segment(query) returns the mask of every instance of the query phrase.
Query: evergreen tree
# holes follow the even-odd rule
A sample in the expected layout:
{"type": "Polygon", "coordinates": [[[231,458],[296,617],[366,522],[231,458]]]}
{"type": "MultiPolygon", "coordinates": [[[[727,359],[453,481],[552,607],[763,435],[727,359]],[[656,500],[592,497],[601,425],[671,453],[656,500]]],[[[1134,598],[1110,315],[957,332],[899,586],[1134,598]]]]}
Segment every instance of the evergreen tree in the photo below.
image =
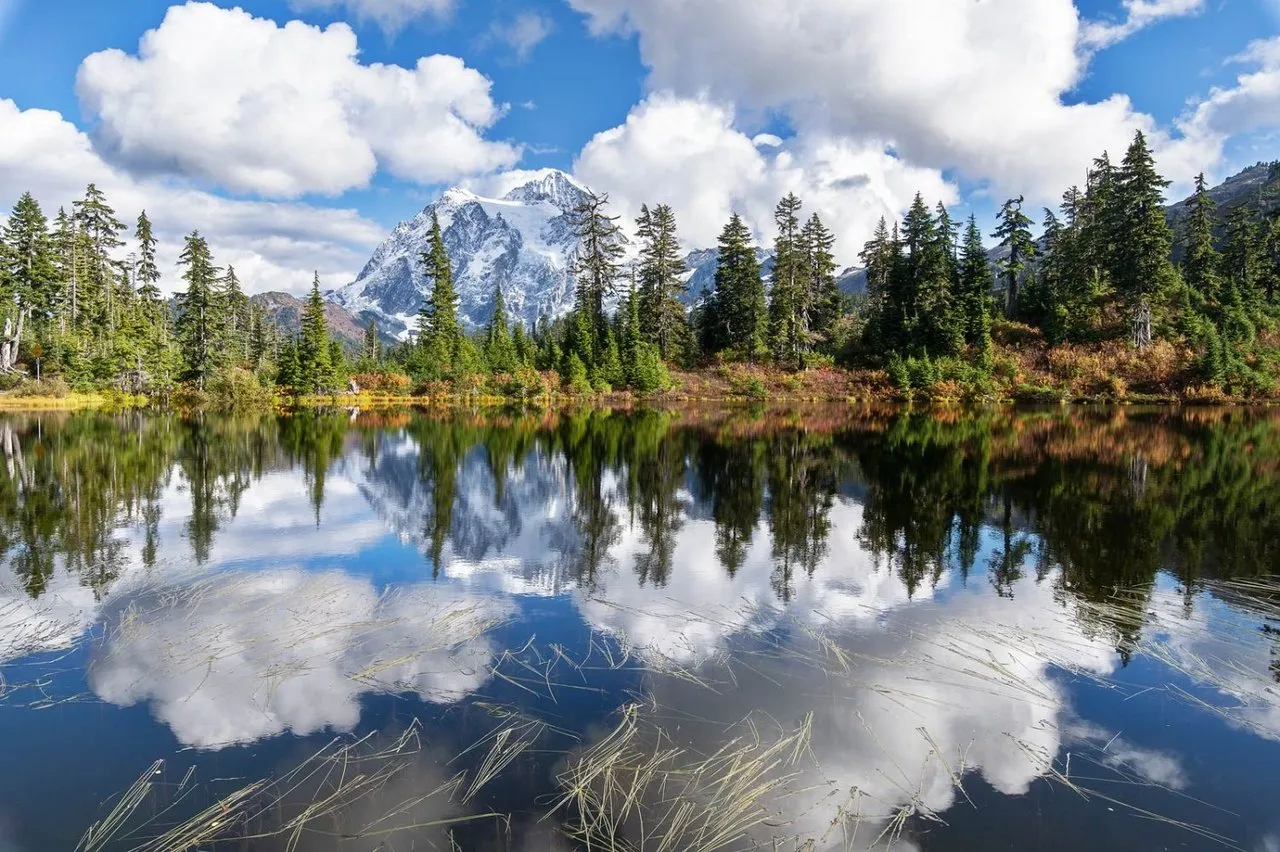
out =
{"type": "Polygon", "coordinates": [[[140,214],[137,221],[135,236],[139,246],[138,260],[135,272],[135,280],[138,295],[154,319],[155,308],[161,302],[161,292],[158,286],[161,275],[156,262],[157,239],[153,236],[151,223],[144,209],[140,214]]]}
{"type": "Polygon", "coordinates": [[[579,205],[572,211],[571,222],[579,242],[578,254],[572,267],[577,279],[574,309],[586,327],[591,348],[577,350],[587,366],[594,363],[596,352],[605,350],[607,322],[604,306],[607,297],[614,294],[619,263],[624,252],[615,218],[605,214],[609,196],[588,192],[579,205]]]}
{"type": "Polygon", "coordinates": [[[179,313],[175,329],[185,366],[183,378],[194,382],[202,391],[208,380],[223,363],[222,334],[223,315],[216,290],[217,273],[206,240],[194,231],[186,239],[178,264],[184,268],[182,278],[188,288],[178,297],[179,313]]]}
{"type": "Polygon", "coordinates": [[[15,370],[25,323],[36,309],[44,313],[53,302],[57,282],[47,221],[38,203],[29,193],[24,193],[15,206],[4,229],[0,255],[0,313],[4,317],[3,332],[0,336],[0,373],[15,370]]]}
{"type": "Polygon", "coordinates": [[[892,237],[886,219],[882,215],[871,239],[865,244],[859,256],[867,275],[868,312],[869,316],[866,331],[868,342],[874,349],[897,350],[906,344],[903,338],[904,314],[905,309],[896,290],[896,238],[892,237]]]}
{"type": "Polygon", "coordinates": [[[1172,233],[1164,212],[1164,189],[1170,184],[1155,171],[1153,156],[1140,130],[1127,151],[1118,175],[1116,193],[1119,225],[1121,229],[1116,246],[1115,288],[1132,318],[1133,341],[1139,349],[1151,341],[1153,313],[1174,284],[1176,277],[1170,258],[1172,233]]]}
{"type": "Polygon", "coordinates": [[[532,367],[535,359],[535,347],[533,342],[526,333],[523,322],[517,320],[514,324],[512,334],[513,347],[516,357],[517,367],[532,367]]]}
{"type": "Polygon", "coordinates": [[[836,278],[837,268],[834,254],[835,237],[825,226],[816,212],[808,220],[802,233],[802,242],[808,253],[806,267],[808,274],[807,288],[809,295],[809,329],[812,341],[816,344],[825,344],[826,352],[834,354],[834,340],[836,324],[841,314],[841,295],[836,278]]]}
{"type": "Polygon", "coordinates": [[[945,207],[939,203],[937,217],[928,217],[924,240],[914,272],[915,276],[916,309],[918,342],[928,353],[936,355],[952,355],[959,351],[964,341],[963,324],[956,305],[956,267],[954,255],[955,227],[945,207]]]}
{"type": "Polygon", "coordinates": [[[313,276],[313,285],[306,304],[303,309],[298,347],[298,389],[305,393],[324,393],[336,389],[337,379],[331,357],[331,347],[324,302],[320,292],[318,272],[313,276]]]}
{"type": "Polygon", "coordinates": [[[651,210],[645,204],[637,221],[640,250],[639,273],[642,327],[647,338],[656,343],[663,359],[677,359],[683,355],[682,347],[686,337],[687,319],[683,298],[687,290],[683,275],[686,270],[681,256],[674,213],[668,205],[659,205],[651,210]]]}
{"type": "Polygon", "coordinates": [[[1195,192],[1191,200],[1185,224],[1186,229],[1183,240],[1184,250],[1182,265],[1184,282],[1191,291],[1199,296],[1202,303],[1216,303],[1220,298],[1220,268],[1223,260],[1214,245],[1213,231],[1215,203],[1208,193],[1204,174],[1200,172],[1195,181],[1195,192]]]}
{"type": "Polygon", "coordinates": [[[1224,252],[1221,258],[1221,267],[1229,285],[1242,306],[1252,314],[1260,305],[1262,295],[1260,285],[1262,281],[1264,248],[1258,223],[1252,214],[1243,207],[1238,207],[1227,219],[1224,252]]]}
{"type": "Polygon", "coordinates": [[[376,369],[382,359],[382,345],[375,321],[371,319],[366,328],[364,335],[361,356],[362,361],[368,370],[376,369]]]}
{"type": "Polygon", "coordinates": [[[268,319],[263,308],[254,303],[251,307],[251,314],[249,340],[249,355],[252,368],[256,371],[261,369],[270,357],[270,350],[271,342],[268,327],[268,319]]]}
{"type": "Polygon", "coordinates": [[[1034,260],[1036,246],[1030,231],[1031,220],[1022,210],[1023,196],[1005,202],[998,216],[998,226],[992,236],[1000,239],[999,245],[1007,250],[1005,256],[999,263],[999,268],[1005,282],[1006,302],[1005,309],[1008,316],[1016,316],[1018,308],[1018,289],[1021,277],[1034,260]]]}
{"type": "Polygon", "coordinates": [[[958,289],[964,340],[969,347],[980,354],[984,362],[988,360],[991,348],[989,304],[989,296],[991,285],[991,270],[976,218],[971,214],[965,233],[960,266],[958,289]]]}
{"type": "Polygon", "coordinates": [[[292,337],[285,341],[281,347],[278,359],[276,381],[277,385],[299,391],[301,384],[301,379],[299,374],[298,351],[298,345],[292,337]]]}
{"type": "Polygon", "coordinates": [[[244,360],[249,358],[249,344],[250,304],[242,289],[238,278],[233,267],[229,264],[220,282],[221,293],[225,318],[226,345],[228,353],[234,355],[235,360],[244,360]]]}
{"type": "Polygon", "coordinates": [[[116,218],[114,209],[108,204],[104,193],[90,182],[83,200],[73,202],[73,214],[78,230],[84,235],[86,242],[83,264],[84,274],[82,287],[73,288],[71,310],[73,321],[77,318],[99,331],[113,332],[115,324],[115,297],[117,283],[112,252],[124,244],[119,236],[125,225],[116,218]]]}
{"type": "Polygon", "coordinates": [[[734,213],[720,235],[713,292],[709,295],[703,315],[702,340],[708,354],[727,350],[750,363],[767,353],[768,312],[764,287],[750,232],[740,217],[734,213]]]}
{"type": "Polygon", "coordinates": [[[794,369],[802,369],[804,354],[808,347],[809,280],[808,251],[804,244],[799,215],[802,203],[794,193],[790,193],[779,202],[774,214],[778,235],[775,241],[774,254],[773,284],[769,302],[770,339],[772,352],[777,361],[794,369]]]}
{"type": "Polygon", "coordinates": [[[431,290],[424,301],[419,316],[419,344],[423,349],[432,372],[438,376],[450,375],[456,368],[463,336],[457,313],[459,301],[453,281],[451,262],[444,244],[442,231],[435,211],[433,211],[428,250],[421,255],[425,274],[431,285],[431,290]]]}
{"type": "Polygon", "coordinates": [[[511,334],[502,291],[500,286],[495,288],[493,315],[484,335],[484,354],[490,368],[493,372],[508,373],[515,369],[517,362],[516,350],[511,334]]]}

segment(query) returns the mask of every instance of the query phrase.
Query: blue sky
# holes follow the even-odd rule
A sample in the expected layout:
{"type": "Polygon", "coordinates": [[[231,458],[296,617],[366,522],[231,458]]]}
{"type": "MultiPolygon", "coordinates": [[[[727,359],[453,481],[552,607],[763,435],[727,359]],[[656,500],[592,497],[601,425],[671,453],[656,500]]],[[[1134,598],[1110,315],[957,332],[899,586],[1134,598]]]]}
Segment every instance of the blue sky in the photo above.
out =
{"type": "Polygon", "coordinates": [[[1280,4],[1275,0],[880,0],[480,0],[251,0],[238,4],[177,4],[160,0],[0,0],[0,207],[30,188],[49,210],[70,202],[88,179],[104,184],[126,217],[146,205],[169,243],[197,226],[256,289],[304,289],[314,267],[334,287],[351,279],[381,234],[452,183],[494,193],[519,181],[512,171],[558,167],[609,193],[625,216],[644,202],[671,202],[690,245],[707,245],[732,209],[743,213],[761,238],[769,240],[771,204],[792,189],[837,228],[841,260],[849,264],[879,215],[898,215],[916,190],[986,220],[1002,198],[1023,193],[1033,205],[1050,203],[1102,148],[1119,149],[1138,127],[1152,135],[1162,168],[1180,190],[1200,168],[1218,179],[1255,160],[1280,158],[1280,4]]]}

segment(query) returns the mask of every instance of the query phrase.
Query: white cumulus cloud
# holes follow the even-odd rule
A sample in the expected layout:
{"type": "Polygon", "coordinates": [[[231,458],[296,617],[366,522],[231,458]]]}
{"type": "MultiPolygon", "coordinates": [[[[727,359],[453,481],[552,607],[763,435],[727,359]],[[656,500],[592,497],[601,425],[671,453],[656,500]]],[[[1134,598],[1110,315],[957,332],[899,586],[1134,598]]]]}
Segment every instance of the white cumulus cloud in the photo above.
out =
{"type": "Polygon", "coordinates": [[[320,207],[301,203],[235,200],[156,178],[136,178],[106,162],[96,153],[89,137],[55,111],[34,109],[22,110],[11,100],[0,101],[0,208],[7,209],[25,191],[31,191],[51,218],[60,205],[69,209],[72,201],[82,196],[86,184],[93,181],[106,192],[119,217],[131,227],[139,212],[146,208],[161,241],[162,287],[171,292],[180,285],[174,266],[183,236],[197,227],[208,240],[219,264],[233,264],[250,292],[268,290],[305,291],[315,269],[327,287],[347,283],[382,235],[382,228],[351,209],[320,207]]]}
{"type": "MultiPolygon", "coordinates": [[[[1152,118],[1138,111],[1123,93],[1093,102],[1070,102],[1070,95],[1088,69],[1088,52],[1080,49],[1083,26],[1073,0],[989,0],[960,3],[949,0],[760,0],[745,5],[728,0],[570,0],[597,33],[635,33],[652,89],[736,104],[740,111],[784,111],[801,139],[824,135],[858,145],[889,145],[906,162],[931,169],[956,170],[970,180],[989,183],[996,193],[1024,193],[1035,201],[1053,203],[1067,185],[1080,182],[1089,159],[1106,149],[1119,154],[1139,129],[1148,133],[1171,177],[1212,165],[1203,159],[1189,167],[1185,161],[1215,153],[1213,144],[1174,145],[1152,118]]],[[[1173,7],[1167,2],[1130,4],[1131,19],[1150,22],[1155,5],[1166,11],[1173,7]]]]}
{"type": "Polygon", "coordinates": [[[491,97],[489,80],[456,57],[438,55],[420,58],[414,68],[359,63],[357,39],[350,27],[340,23],[321,29],[295,20],[285,24],[200,2],[171,7],[159,27],[143,35],[136,55],[112,48],[86,57],[77,75],[77,91],[86,110],[97,119],[97,138],[111,157],[135,171],[202,179],[234,191],[291,197],[310,192],[335,193],[365,185],[380,167],[402,179],[430,183],[513,165],[520,153],[513,145],[485,140],[482,134],[503,112],[491,97]]]}
{"type": "Polygon", "coordinates": [[[773,238],[773,208],[786,192],[795,192],[806,203],[805,213],[817,211],[838,237],[837,257],[850,264],[881,214],[892,218],[904,210],[918,190],[932,202],[956,203],[959,193],[936,169],[915,167],[887,152],[885,142],[871,139],[856,140],[827,133],[811,133],[786,141],[766,135],[751,138],[736,127],[733,108],[704,98],[653,93],[633,109],[624,124],[595,135],[578,157],[573,170],[586,184],[608,191],[619,212],[633,218],[642,203],[668,203],[676,209],[681,235],[692,246],[711,246],[732,212],[739,212],[762,240],[773,238]]]}

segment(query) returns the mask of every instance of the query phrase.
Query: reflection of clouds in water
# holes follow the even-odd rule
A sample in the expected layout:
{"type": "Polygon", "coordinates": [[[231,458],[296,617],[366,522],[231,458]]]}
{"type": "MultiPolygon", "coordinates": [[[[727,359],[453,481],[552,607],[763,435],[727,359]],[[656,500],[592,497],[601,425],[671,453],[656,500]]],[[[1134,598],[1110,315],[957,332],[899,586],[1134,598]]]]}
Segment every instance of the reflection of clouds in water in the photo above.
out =
{"type": "Polygon", "coordinates": [[[10,565],[0,566],[0,664],[29,654],[68,648],[75,644],[93,621],[98,607],[93,591],[61,568],[52,573],[45,590],[38,598],[31,598],[10,565]]]}
{"type": "Polygon", "coordinates": [[[1117,734],[1086,722],[1077,722],[1063,728],[1072,746],[1087,745],[1097,750],[1088,756],[1107,767],[1132,775],[1145,782],[1174,790],[1185,790],[1189,784],[1188,776],[1179,759],[1174,755],[1167,752],[1136,746],[1117,734]]]}
{"type": "Polygon", "coordinates": [[[680,713],[680,724],[664,727],[674,746],[695,754],[712,754],[723,744],[726,728],[748,712],[791,728],[812,712],[811,743],[815,762],[768,806],[784,815],[786,829],[757,829],[754,841],[767,844],[777,836],[821,837],[844,806],[881,828],[892,813],[907,806],[926,813],[945,811],[960,795],[952,776],[974,770],[999,792],[1019,796],[1045,773],[1064,743],[1062,726],[1069,710],[1066,692],[1051,676],[1052,666],[1065,666],[1100,677],[1114,670],[1115,654],[1105,643],[1087,639],[1061,609],[1048,585],[1025,581],[1016,585],[1016,604],[986,593],[959,593],[943,608],[926,605],[886,611],[877,619],[832,624],[821,633],[801,628],[808,614],[798,612],[785,650],[765,650],[732,667],[732,676],[717,664],[701,667],[696,676],[712,678],[714,688],[706,688],[685,677],[656,677],[651,688],[659,720],[667,709],[696,709],[696,718],[680,713]]]}
{"type": "Polygon", "coordinates": [[[253,572],[226,572],[114,599],[104,618],[108,635],[88,670],[90,687],[104,700],[124,706],[146,700],[182,743],[205,748],[250,741],[288,731],[301,735],[328,728],[350,730],[359,722],[359,694],[372,690],[415,692],[426,700],[452,701],[476,690],[488,677],[486,665],[494,650],[483,631],[509,613],[505,604],[441,588],[410,586],[380,596],[369,581],[337,571],[310,573],[292,568],[253,572]]]}
{"type": "Polygon", "coordinates": [[[1271,739],[1280,740],[1280,687],[1269,667],[1274,664],[1273,649],[1280,650],[1280,638],[1262,635],[1263,618],[1245,608],[1234,606],[1205,594],[1199,594],[1189,612],[1185,605],[1185,598],[1168,578],[1161,577],[1146,609],[1150,622],[1143,633],[1139,649],[1173,668],[1182,671],[1198,683],[1212,687],[1225,699],[1222,715],[1233,724],[1271,739]]]}
{"type": "MultiPolygon", "coordinates": [[[[317,528],[313,509],[299,471],[269,473],[251,483],[241,496],[236,517],[221,517],[206,566],[210,568],[247,561],[291,561],[355,553],[385,536],[386,529],[369,508],[358,485],[359,465],[343,461],[336,464],[327,486],[321,526],[317,528]]],[[[98,620],[102,599],[124,594],[154,581],[141,559],[146,532],[135,526],[123,526],[111,534],[120,543],[117,576],[96,592],[66,569],[63,554],[54,554],[54,569],[42,594],[33,600],[10,564],[0,565],[0,662],[39,652],[69,648],[98,620]]],[[[162,568],[187,565],[190,559],[187,526],[191,517],[191,495],[181,476],[173,477],[159,495],[160,520],[157,531],[162,568]]]]}

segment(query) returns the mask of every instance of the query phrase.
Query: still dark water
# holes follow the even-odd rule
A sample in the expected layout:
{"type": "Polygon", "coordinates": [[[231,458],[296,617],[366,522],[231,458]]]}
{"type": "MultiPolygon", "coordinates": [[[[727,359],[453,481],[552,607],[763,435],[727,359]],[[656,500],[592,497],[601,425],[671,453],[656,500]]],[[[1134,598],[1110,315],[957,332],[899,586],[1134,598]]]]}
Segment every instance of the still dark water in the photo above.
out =
{"type": "Polygon", "coordinates": [[[1245,410],[1008,412],[939,416],[846,409],[516,413],[337,412],[226,418],[145,414],[3,415],[0,433],[0,850],[825,850],[829,849],[1026,850],[1280,849],[1280,413],[1245,410]]]}

